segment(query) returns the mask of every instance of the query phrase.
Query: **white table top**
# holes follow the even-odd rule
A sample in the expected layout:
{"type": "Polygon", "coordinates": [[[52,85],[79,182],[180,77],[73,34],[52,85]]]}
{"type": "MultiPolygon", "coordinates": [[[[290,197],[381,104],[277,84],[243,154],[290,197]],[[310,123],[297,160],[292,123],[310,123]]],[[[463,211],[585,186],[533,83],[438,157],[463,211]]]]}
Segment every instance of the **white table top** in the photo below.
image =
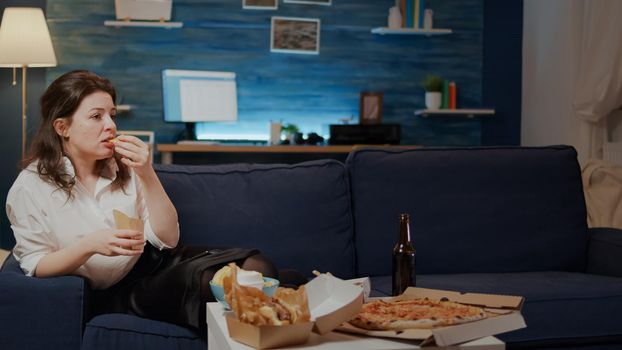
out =
{"type": "MultiPolygon", "coordinates": [[[[282,349],[319,349],[324,350],[333,349],[346,350],[350,349],[355,350],[371,349],[386,350],[413,349],[423,349],[412,342],[398,340],[359,336],[340,332],[331,332],[324,335],[320,335],[312,333],[308,342],[297,346],[284,348],[282,349]]],[[[230,338],[224,316],[225,311],[220,303],[214,302],[212,303],[207,303],[208,347],[209,350],[251,350],[252,348],[236,341],[230,338]]],[[[444,349],[445,350],[505,350],[505,344],[497,338],[491,336],[462,344],[443,348],[432,346],[424,346],[424,350],[444,349]]]]}

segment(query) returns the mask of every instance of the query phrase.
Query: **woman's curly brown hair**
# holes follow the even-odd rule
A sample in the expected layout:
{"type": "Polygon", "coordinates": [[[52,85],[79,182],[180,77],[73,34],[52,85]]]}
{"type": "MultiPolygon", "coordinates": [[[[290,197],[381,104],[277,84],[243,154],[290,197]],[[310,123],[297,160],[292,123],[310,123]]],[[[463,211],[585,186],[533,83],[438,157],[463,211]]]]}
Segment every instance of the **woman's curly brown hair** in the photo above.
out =
{"type": "MultiPolygon", "coordinates": [[[[62,75],[50,84],[40,99],[42,120],[39,128],[33,140],[28,154],[21,162],[21,168],[24,169],[37,160],[37,171],[40,177],[47,182],[56,186],[67,194],[68,198],[72,198],[72,189],[76,182],[75,177],[68,174],[63,158],[64,154],[62,138],[55,130],[53,125],[55,120],[59,118],[65,118],[71,123],[71,118],[84,98],[93,93],[101,91],[109,94],[116,103],[116,91],[109,80],[89,71],[83,70],[75,70],[62,75]]],[[[122,189],[130,176],[129,169],[120,160],[115,152],[115,160],[119,169],[117,176],[113,182],[113,188],[122,189]]],[[[103,170],[106,160],[98,160],[96,167],[101,174],[103,170]]]]}

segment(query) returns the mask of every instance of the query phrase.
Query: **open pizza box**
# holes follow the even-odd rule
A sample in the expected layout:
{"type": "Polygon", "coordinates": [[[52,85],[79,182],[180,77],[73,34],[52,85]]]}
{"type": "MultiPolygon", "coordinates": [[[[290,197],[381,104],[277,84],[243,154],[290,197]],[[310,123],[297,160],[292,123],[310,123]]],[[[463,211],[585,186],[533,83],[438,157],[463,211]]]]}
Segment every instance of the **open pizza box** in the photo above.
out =
{"type": "Polygon", "coordinates": [[[311,322],[300,324],[277,326],[272,325],[256,326],[239,321],[233,313],[229,312],[225,315],[229,336],[237,341],[258,349],[263,349],[302,344],[308,341],[312,331],[319,334],[328,333],[358,313],[363,303],[363,291],[361,287],[329,275],[323,274],[308,282],[305,286],[308,297],[311,318],[311,322]]]}
{"type": "Polygon", "coordinates": [[[420,298],[426,298],[439,300],[446,298],[451,301],[484,308],[490,317],[477,321],[450,326],[428,329],[409,329],[401,331],[374,331],[358,328],[346,322],[336,330],[352,333],[378,337],[418,340],[420,346],[435,344],[439,346],[449,346],[526,327],[525,321],[520,312],[524,301],[524,297],[491,294],[469,293],[412,287],[409,287],[403,294],[389,300],[406,300],[420,298]]]}

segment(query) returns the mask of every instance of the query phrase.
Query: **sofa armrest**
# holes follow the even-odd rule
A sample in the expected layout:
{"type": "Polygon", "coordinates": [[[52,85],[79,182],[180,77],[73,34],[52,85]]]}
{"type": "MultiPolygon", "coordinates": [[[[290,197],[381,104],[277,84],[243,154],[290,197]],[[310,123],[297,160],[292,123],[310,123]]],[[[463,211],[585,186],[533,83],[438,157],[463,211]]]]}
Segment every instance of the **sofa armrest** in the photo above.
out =
{"type": "Polygon", "coordinates": [[[6,269],[6,263],[0,275],[0,343],[3,349],[80,349],[84,321],[85,299],[88,287],[83,278],[74,276],[43,278],[28,277],[11,269],[6,269]]]}
{"type": "Polygon", "coordinates": [[[588,262],[586,272],[594,274],[622,277],[622,230],[614,228],[589,228],[590,238],[588,253],[588,262]]]}

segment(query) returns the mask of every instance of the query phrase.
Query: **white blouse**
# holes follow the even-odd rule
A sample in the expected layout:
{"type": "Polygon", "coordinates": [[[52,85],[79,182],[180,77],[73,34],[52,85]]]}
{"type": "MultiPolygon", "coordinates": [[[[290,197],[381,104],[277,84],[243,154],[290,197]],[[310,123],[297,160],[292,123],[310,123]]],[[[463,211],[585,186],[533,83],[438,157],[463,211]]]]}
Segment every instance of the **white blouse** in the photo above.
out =
{"type": "MultiPolygon", "coordinates": [[[[107,163],[104,175],[98,179],[94,194],[89,193],[76,177],[76,183],[72,190],[73,198],[68,200],[64,191],[40,178],[34,163],[21,172],[8,193],[6,209],[16,241],[13,253],[25,274],[32,276],[40,259],[47,254],[64,248],[84,236],[99,230],[115,228],[113,209],[118,209],[130,217],[139,217],[144,223],[144,236],[157,249],[171,248],[162,242],[153,231],[149,223],[149,213],[144,199],[141,184],[132,170],[131,177],[124,189],[117,189],[113,191],[111,186],[118,169],[112,157],[107,163]]],[[[140,256],[117,256],[111,257],[95,254],[73,273],[86,278],[94,289],[106,289],[122,279],[133,267],[140,256]]],[[[68,174],[75,176],[75,171],[69,159],[64,157],[68,174]]]]}

